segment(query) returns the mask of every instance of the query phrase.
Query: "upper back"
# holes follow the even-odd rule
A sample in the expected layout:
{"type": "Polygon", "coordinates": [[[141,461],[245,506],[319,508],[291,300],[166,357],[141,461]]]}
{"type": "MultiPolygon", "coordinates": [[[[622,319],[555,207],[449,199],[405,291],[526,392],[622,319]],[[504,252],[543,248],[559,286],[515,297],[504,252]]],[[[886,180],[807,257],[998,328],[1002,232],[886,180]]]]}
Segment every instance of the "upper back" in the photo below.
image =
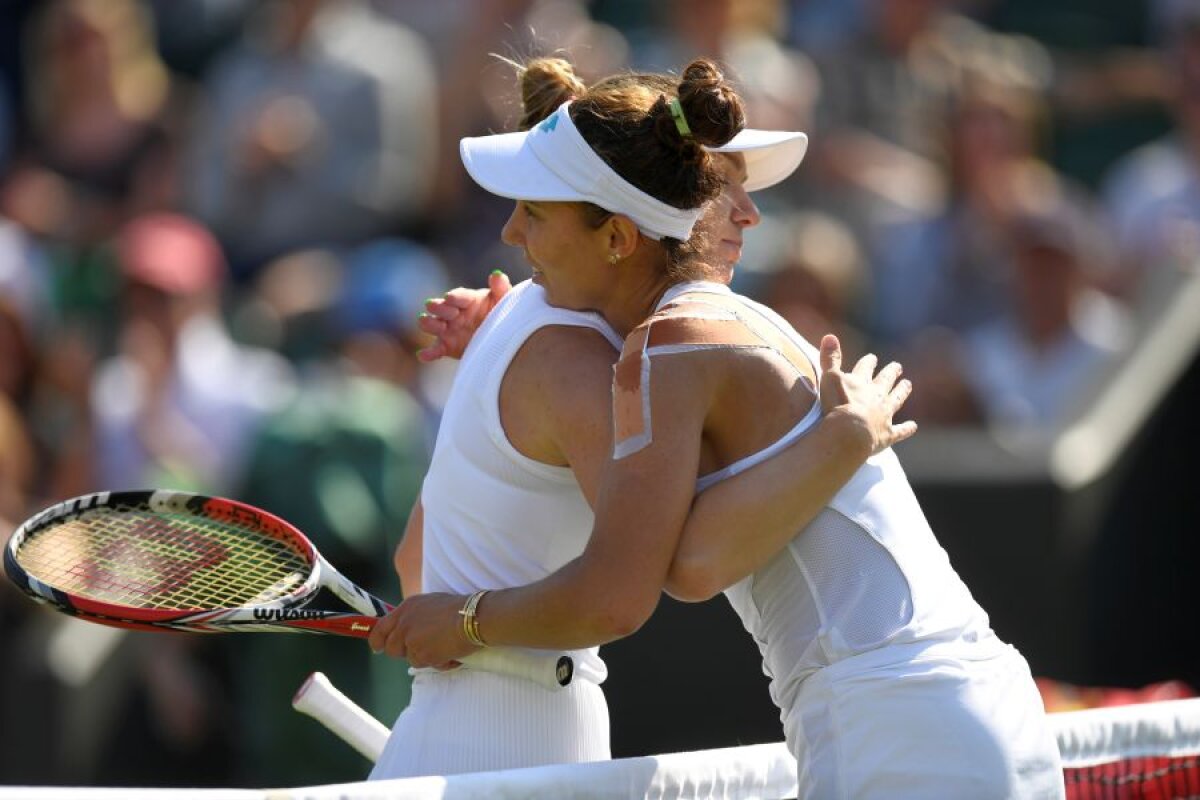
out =
{"type": "MultiPolygon", "coordinates": [[[[702,475],[729,466],[773,444],[788,434],[816,408],[816,350],[804,340],[775,312],[716,283],[691,283],[674,286],[661,300],[657,311],[628,336],[618,371],[618,381],[630,386],[637,371],[650,383],[656,359],[684,356],[703,360],[702,368],[712,396],[704,427],[700,469],[702,475]]],[[[617,456],[638,448],[636,429],[649,430],[651,420],[632,420],[639,414],[647,414],[639,392],[617,391],[617,456]]]]}

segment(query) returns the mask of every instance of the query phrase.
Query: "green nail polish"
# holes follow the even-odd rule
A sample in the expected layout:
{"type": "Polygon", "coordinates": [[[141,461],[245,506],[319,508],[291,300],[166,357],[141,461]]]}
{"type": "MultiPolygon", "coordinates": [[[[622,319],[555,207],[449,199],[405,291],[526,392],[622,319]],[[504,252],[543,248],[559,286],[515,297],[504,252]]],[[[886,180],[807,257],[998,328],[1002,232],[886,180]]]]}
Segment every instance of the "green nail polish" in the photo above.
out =
{"type": "Polygon", "coordinates": [[[491,271],[490,276],[495,276],[502,275],[504,274],[503,270],[502,270],[498,268],[491,271]]]}

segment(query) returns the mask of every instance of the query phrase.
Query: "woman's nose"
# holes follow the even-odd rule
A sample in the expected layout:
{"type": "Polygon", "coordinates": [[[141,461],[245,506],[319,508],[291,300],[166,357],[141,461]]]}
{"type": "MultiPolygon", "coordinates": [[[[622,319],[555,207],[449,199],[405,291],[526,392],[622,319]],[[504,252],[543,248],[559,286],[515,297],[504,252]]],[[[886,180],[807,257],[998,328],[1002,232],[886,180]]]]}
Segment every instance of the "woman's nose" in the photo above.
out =
{"type": "Polygon", "coordinates": [[[520,222],[520,205],[516,204],[510,216],[503,227],[501,233],[501,241],[507,245],[514,246],[522,246],[523,242],[523,231],[520,222]]]}
{"type": "Polygon", "coordinates": [[[749,194],[743,189],[739,189],[735,197],[734,212],[733,218],[736,223],[744,227],[751,227],[761,223],[761,213],[749,194]]]}

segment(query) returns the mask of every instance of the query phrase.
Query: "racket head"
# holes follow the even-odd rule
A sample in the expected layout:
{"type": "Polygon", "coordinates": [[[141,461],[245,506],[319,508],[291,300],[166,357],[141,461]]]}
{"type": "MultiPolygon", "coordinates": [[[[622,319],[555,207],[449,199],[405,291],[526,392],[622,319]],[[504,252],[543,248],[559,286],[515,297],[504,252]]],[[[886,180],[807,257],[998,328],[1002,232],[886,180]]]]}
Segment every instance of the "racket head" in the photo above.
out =
{"type": "Polygon", "coordinates": [[[96,621],[133,628],[169,624],[230,609],[299,607],[319,590],[319,556],[311,543],[296,527],[262,509],[229,499],[176,491],[97,492],[63,501],[33,516],[14,531],[4,551],[4,569],[10,580],[27,594],[62,611],[96,621]]]}

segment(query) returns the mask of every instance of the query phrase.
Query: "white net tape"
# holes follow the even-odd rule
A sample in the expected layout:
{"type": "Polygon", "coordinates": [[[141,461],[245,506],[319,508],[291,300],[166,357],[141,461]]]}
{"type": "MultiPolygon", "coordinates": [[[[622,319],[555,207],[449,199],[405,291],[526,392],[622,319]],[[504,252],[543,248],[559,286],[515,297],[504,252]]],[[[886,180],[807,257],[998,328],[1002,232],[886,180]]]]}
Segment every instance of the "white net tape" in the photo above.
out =
{"type": "Polygon", "coordinates": [[[1049,718],[1055,732],[1065,767],[1082,767],[1138,757],[1200,755],[1200,698],[1191,699],[1083,710],[1050,714],[1049,718]]]}
{"type": "MultiPolygon", "coordinates": [[[[609,762],[553,766],[464,775],[265,790],[224,790],[0,787],[0,800],[196,800],[500,800],[508,798],[578,798],[582,800],[626,800],[631,797],[658,800],[786,798],[796,795],[796,763],[782,743],[777,743],[614,760],[609,762]]],[[[1065,766],[1084,766],[1140,756],[1200,754],[1200,698],[1050,714],[1065,766]]]]}

